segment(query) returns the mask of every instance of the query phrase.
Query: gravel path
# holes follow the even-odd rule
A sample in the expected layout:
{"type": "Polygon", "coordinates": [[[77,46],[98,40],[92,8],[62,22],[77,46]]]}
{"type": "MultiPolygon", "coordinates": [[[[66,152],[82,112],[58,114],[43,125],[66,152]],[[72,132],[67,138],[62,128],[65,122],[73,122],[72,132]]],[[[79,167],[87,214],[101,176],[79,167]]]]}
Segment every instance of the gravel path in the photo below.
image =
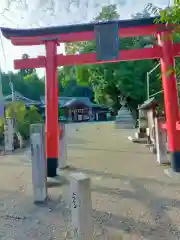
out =
{"type": "MultiPolygon", "coordinates": [[[[133,132],[128,130],[116,130],[112,123],[101,124],[87,124],[68,126],[68,163],[70,168],[61,172],[67,179],[70,173],[76,171],[84,172],[91,177],[92,185],[92,195],[94,234],[93,239],[134,240],[144,239],[149,240],[154,240],[165,239],[170,240],[180,239],[180,193],[179,182],[167,177],[163,172],[165,167],[156,165],[155,155],[151,154],[144,145],[131,143],[127,138],[133,132]]],[[[31,177],[31,170],[28,151],[7,156],[0,156],[0,239],[35,240],[72,239],[71,226],[70,222],[71,218],[71,214],[68,205],[68,184],[49,188],[48,191],[50,200],[46,206],[35,206],[32,202],[31,177]]]]}

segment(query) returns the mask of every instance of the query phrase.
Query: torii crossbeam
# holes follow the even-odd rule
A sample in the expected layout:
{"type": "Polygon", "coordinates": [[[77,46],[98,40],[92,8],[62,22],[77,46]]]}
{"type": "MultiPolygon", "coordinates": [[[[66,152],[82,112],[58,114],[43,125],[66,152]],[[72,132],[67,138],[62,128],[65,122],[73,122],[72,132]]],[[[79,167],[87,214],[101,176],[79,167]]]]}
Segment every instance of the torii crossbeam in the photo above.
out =
{"type": "Polygon", "coordinates": [[[46,56],[40,56],[36,58],[28,59],[15,60],[14,65],[16,69],[27,68],[46,68],[45,90],[46,108],[46,141],[47,175],[50,177],[56,177],[58,150],[58,95],[57,72],[57,67],[69,65],[85,64],[126,61],[152,59],[160,59],[161,63],[162,79],[162,83],[164,91],[164,97],[166,117],[166,122],[169,148],[171,153],[172,161],[172,167],[175,172],[180,172],[180,134],[178,125],[179,119],[179,111],[175,72],[174,70],[167,74],[169,68],[175,69],[174,58],[180,56],[180,44],[173,45],[171,34],[173,30],[173,26],[169,26],[162,24],[155,24],[154,18],[148,18],[144,19],[128,20],[99,23],[84,24],[46,28],[36,29],[28,29],[24,30],[3,28],[1,29],[4,36],[11,41],[13,45],[20,46],[45,45],[46,49],[46,56]],[[57,54],[56,49],[58,44],[72,42],[85,41],[96,40],[96,53],[92,53],[76,55],[67,55],[57,54]],[[151,48],[128,50],[123,50],[119,51],[119,38],[123,38],[137,36],[146,36],[149,35],[156,35],[159,43],[151,48]]]}

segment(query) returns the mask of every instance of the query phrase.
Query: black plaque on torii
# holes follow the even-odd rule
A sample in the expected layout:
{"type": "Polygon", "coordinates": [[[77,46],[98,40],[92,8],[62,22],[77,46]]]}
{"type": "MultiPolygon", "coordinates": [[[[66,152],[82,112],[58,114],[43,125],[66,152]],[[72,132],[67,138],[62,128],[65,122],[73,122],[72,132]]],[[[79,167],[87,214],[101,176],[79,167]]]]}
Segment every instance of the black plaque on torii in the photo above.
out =
{"type": "Polygon", "coordinates": [[[119,47],[118,28],[118,23],[116,22],[101,22],[103,23],[99,23],[95,24],[94,28],[96,45],[96,57],[97,61],[117,60],[119,59],[119,47]]]}

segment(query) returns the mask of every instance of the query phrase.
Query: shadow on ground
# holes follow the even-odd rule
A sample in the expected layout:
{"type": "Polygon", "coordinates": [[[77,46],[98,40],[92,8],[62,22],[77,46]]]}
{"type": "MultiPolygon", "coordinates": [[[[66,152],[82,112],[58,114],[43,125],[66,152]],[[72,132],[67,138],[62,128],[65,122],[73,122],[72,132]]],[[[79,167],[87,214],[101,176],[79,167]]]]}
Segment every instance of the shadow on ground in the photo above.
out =
{"type": "Polygon", "coordinates": [[[72,145],[73,144],[77,145],[80,144],[85,144],[90,142],[86,140],[85,140],[82,138],[68,137],[67,139],[68,145],[72,145]]]}
{"type": "MultiPolygon", "coordinates": [[[[96,151],[105,152],[120,153],[128,153],[130,152],[129,149],[123,149],[119,150],[115,149],[99,148],[93,148],[81,146],[80,147],[78,146],[71,146],[72,149],[76,149],[90,151],[96,151]]],[[[135,154],[143,154],[144,156],[144,152],[138,151],[134,151],[135,154]]],[[[150,151],[147,153],[145,154],[153,154],[151,153],[150,152],[150,151]]]]}
{"type": "MultiPolygon", "coordinates": [[[[96,185],[91,187],[92,192],[95,192],[110,195],[112,196],[115,195],[120,199],[134,199],[138,201],[143,205],[146,205],[150,212],[150,218],[157,224],[150,224],[144,223],[138,220],[133,219],[132,217],[128,218],[123,216],[117,216],[111,213],[93,210],[93,216],[97,223],[104,226],[122,230],[128,233],[140,233],[144,237],[148,237],[152,236],[157,232],[162,231],[162,238],[167,230],[174,237],[176,237],[176,239],[180,239],[180,229],[174,224],[170,218],[167,213],[168,211],[176,208],[179,209],[180,207],[180,200],[171,198],[171,199],[164,197],[159,197],[145,187],[147,183],[159,184],[165,187],[166,183],[160,181],[155,179],[139,178],[128,177],[123,175],[117,175],[109,173],[97,172],[93,170],[87,169],[83,169],[71,167],[68,171],[77,172],[82,172],[89,175],[102,176],[100,177],[106,178],[119,179],[123,181],[129,181],[134,190],[133,192],[128,190],[123,190],[116,188],[112,188],[96,185]]],[[[175,186],[179,188],[179,183],[172,183],[169,185],[175,186]]]]}

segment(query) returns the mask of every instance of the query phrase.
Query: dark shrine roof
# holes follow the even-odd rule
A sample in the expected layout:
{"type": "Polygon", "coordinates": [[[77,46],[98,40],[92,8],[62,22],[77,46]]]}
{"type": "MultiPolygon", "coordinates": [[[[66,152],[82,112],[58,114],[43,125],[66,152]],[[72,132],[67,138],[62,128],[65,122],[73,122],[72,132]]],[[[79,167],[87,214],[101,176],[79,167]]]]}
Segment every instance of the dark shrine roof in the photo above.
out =
{"type": "Polygon", "coordinates": [[[80,100],[74,99],[71,100],[65,103],[60,107],[65,108],[76,108],[81,107],[82,108],[86,108],[90,107],[90,105],[80,100]]]}
{"type": "Polygon", "coordinates": [[[1,28],[2,33],[4,37],[8,38],[13,37],[28,37],[49,35],[58,34],[65,34],[75,32],[81,32],[92,31],[94,30],[94,26],[100,24],[114,23],[118,23],[119,28],[125,28],[142,26],[143,27],[156,24],[155,23],[155,19],[157,19],[157,16],[156,18],[152,17],[153,18],[147,18],[135,19],[123,20],[113,21],[94,23],[78,24],[74,25],[58,26],[42,28],[24,29],[1,28]]]}
{"type": "Polygon", "coordinates": [[[151,98],[147,100],[141,105],[140,105],[138,109],[146,110],[151,109],[152,109],[158,105],[158,101],[153,97],[154,98],[151,98]]]}

